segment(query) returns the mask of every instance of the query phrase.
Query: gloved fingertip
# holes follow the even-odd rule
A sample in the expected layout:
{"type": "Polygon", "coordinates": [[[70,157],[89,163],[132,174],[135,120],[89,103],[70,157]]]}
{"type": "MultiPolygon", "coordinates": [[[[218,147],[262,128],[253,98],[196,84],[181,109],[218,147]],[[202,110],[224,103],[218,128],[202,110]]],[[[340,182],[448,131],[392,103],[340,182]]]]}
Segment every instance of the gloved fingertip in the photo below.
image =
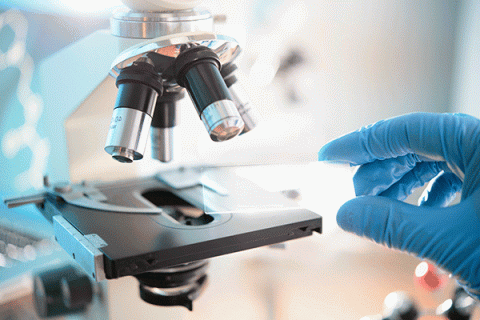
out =
{"type": "Polygon", "coordinates": [[[329,149],[329,143],[328,143],[325,145],[319,150],[318,155],[318,161],[328,161],[332,160],[330,156],[329,149]]]}
{"type": "Polygon", "coordinates": [[[358,218],[361,216],[362,207],[362,203],[359,204],[365,196],[361,196],[348,201],[341,206],[337,213],[336,220],[339,227],[348,232],[352,232],[358,235],[362,235],[363,233],[361,229],[361,219],[358,218]]]}
{"type": "Polygon", "coordinates": [[[390,247],[403,248],[406,240],[411,234],[423,229],[422,224],[425,223],[423,218],[419,219],[415,217],[423,217],[419,212],[419,207],[407,204],[397,200],[379,196],[360,196],[346,202],[337,212],[337,224],[344,230],[360,236],[368,238],[378,243],[384,244],[390,247]]]}
{"type": "Polygon", "coordinates": [[[343,159],[342,160],[343,155],[339,154],[336,150],[336,148],[331,146],[332,144],[333,143],[328,143],[322,147],[318,153],[318,161],[334,164],[346,165],[355,166],[355,164],[350,161],[343,159]]]}

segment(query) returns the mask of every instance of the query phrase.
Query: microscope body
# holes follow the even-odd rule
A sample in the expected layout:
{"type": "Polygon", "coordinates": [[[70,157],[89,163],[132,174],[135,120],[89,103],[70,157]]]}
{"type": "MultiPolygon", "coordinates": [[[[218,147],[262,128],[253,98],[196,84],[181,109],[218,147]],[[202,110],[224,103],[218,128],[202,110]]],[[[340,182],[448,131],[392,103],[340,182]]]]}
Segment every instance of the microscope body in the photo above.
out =
{"type": "MultiPolygon", "coordinates": [[[[46,172],[55,181],[76,181],[96,179],[109,180],[139,176],[144,168],[152,166],[152,162],[145,161],[141,166],[133,164],[128,168],[111,160],[107,150],[116,160],[130,162],[141,158],[146,154],[163,162],[170,162],[176,153],[173,149],[179,146],[180,150],[186,149],[179,160],[188,164],[201,162],[196,154],[197,139],[203,135],[199,115],[214,141],[215,128],[209,128],[207,112],[200,113],[198,106],[200,98],[194,97],[190,89],[179,86],[176,79],[165,79],[165,64],[171,64],[179,54],[190,47],[202,47],[216,55],[218,65],[217,76],[223,66],[233,62],[241,50],[233,38],[214,33],[213,17],[207,10],[192,8],[184,10],[161,12],[136,12],[126,8],[116,11],[111,19],[111,30],[100,30],[62,50],[43,62],[38,70],[46,107],[39,124],[50,141],[50,159],[46,172]],[[135,132],[135,123],[143,120],[124,113],[135,113],[132,109],[116,107],[127,99],[120,100],[121,89],[128,86],[120,83],[119,76],[122,70],[142,61],[149,61],[152,54],[161,60],[154,71],[160,74],[161,94],[156,93],[149,103],[161,102],[168,110],[155,109],[166,119],[150,119],[155,115],[143,116],[148,122],[135,132]],[[141,156],[128,158],[111,153],[119,141],[139,147],[141,156]],[[126,119],[131,128],[117,134],[109,132],[118,119],[126,119]],[[186,132],[180,134],[173,143],[173,135],[176,118],[182,118],[186,132]],[[192,112],[189,99],[184,91],[188,91],[197,109],[198,115],[192,112]],[[152,147],[145,148],[149,134],[151,135],[152,147]],[[191,124],[195,120],[199,125],[191,124]],[[140,136],[135,140],[134,134],[140,136]]],[[[228,99],[240,102],[222,101],[230,104],[218,113],[235,112],[237,116],[229,119],[235,121],[236,131],[233,136],[255,126],[255,120],[252,116],[245,127],[243,119],[251,108],[235,109],[245,104],[245,96],[238,88],[238,82],[231,83],[232,74],[223,75],[229,85],[228,99]]],[[[175,165],[164,164],[162,168],[167,169],[175,165]]],[[[135,77],[133,88],[139,83],[135,77]]],[[[200,85],[197,91],[206,90],[200,85]]]]}
{"type": "MultiPolygon", "coordinates": [[[[54,184],[45,179],[45,190],[39,194],[4,201],[11,207],[34,203],[42,214],[53,224],[56,240],[70,256],[78,262],[89,277],[97,281],[133,275],[140,281],[140,298],[149,303],[161,306],[184,306],[192,311],[192,302],[206,286],[207,258],[277,243],[321,233],[322,217],[303,208],[280,192],[270,192],[244,177],[234,168],[221,168],[214,165],[198,166],[201,162],[195,156],[196,142],[202,134],[216,143],[226,141],[251,130],[256,126],[257,118],[237,81],[234,61],[241,51],[238,43],[232,38],[214,33],[213,17],[208,11],[192,8],[197,1],[177,1],[187,9],[157,12],[120,9],[111,18],[111,30],[100,30],[62,50],[42,63],[39,72],[46,109],[39,123],[51,145],[47,172],[54,184]],[[190,144],[186,151],[188,157],[179,159],[185,167],[178,168],[178,163],[155,166],[162,169],[157,175],[141,178],[141,168],[149,166],[143,161],[136,166],[131,162],[145,158],[150,130],[153,158],[165,163],[172,161],[173,135],[178,109],[191,116],[182,127],[187,131],[177,142],[190,144]],[[186,91],[197,112],[190,112],[186,91]],[[196,118],[197,123],[203,122],[207,135],[201,125],[194,127],[192,121],[196,118]],[[197,166],[188,168],[189,162],[197,166]]],[[[141,0],[133,3],[144,5],[174,1],[141,0]]]]}

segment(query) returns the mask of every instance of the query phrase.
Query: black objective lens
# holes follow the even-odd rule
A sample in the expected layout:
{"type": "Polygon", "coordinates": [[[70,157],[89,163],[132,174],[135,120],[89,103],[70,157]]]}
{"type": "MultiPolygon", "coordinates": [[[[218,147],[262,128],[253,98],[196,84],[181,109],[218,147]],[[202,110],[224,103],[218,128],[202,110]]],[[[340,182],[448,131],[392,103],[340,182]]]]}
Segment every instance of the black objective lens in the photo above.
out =
{"type": "Polygon", "coordinates": [[[245,124],[243,131],[240,133],[242,134],[246,133],[254,129],[257,125],[259,121],[259,117],[252,105],[248,96],[235,75],[235,71],[237,70],[237,66],[233,63],[228,64],[223,66],[221,72],[223,78],[235,103],[237,109],[245,124]]]}
{"type": "Polygon", "coordinates": [[[117,98],[107,139],[105,151],[118,161],[130,163],[134,160],[138,160],[142,158],[144,153],[148,137],[148,133],[158,96],[162,95],[163,89],[161,77],[156,73],[153,65],[149,63],[149,59],[144,58],[136,62],[131,66],[127,67],[122,70],[117,78],[116,84],[118,88],[117,98]]]}
{"type": "Polygon", "coordinates": [[[163,96],[158,98],[152,120],[151,127],[152,157],[163,162],[168,162],[172,160],[173,156],[173,129],[176,125],[177,102],[184,97],[185,93],[183,88],[182,91],[176,92],[164,92],[163,96]]]}
{"type": "Polygon", "coordinates": [[[151,115],[155,105],[156,99],[157,101],[158,92],[150,86],[141,83],[133,82],[123,82],[118,85],[118,90],[117,97],[114,109],[121,108],[129,108],[138,110],[151,115]]]}
{"type": "Polygon", "coordinates": [[[228,140],[236,136],[243,130],[244,124],[236,108],[231,95],[220,73],[221,64],[218,57],[211,49],[201,46],[191,48],[187,49],[178,56],[175,62],[175,77],[179,85],[186,88],[210,136],[213,141],[223,141],[228,140]]]}

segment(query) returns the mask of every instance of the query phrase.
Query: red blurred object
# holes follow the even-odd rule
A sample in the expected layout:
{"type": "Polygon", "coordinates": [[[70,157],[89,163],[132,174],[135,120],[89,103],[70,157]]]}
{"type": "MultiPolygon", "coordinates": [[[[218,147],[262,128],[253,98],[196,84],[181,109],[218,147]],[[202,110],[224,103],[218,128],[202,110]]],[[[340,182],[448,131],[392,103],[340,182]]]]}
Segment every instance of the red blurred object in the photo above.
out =
{"type": "Polygon", "coordinates": [[[436,291],[440,289],[444,288],[448,280],[448,275],[444,272],[439,269],[434,265],[427,262],[423,261],[416,267],[415,272],[414,279],[415,283],[423,289],[430,292],[436,291]]]}

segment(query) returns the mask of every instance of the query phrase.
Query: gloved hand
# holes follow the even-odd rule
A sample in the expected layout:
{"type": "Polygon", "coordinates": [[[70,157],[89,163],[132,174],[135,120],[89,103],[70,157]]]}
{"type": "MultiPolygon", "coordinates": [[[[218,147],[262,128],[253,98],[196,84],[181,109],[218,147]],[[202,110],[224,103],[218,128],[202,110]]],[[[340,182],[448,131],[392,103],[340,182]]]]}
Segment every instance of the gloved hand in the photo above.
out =
{"type": "Polygon", "coordinates": [[[480,297],[480,120],[468,115],[415,113],[382,121],[341,137],[325,145],[319,152],[319,161],[342,162],[360,166],[354,177],[354,186],[357,197],[345,203],[338,211],[337,222],[343,229],[371,239],[378,243],[412,253],[419,257],[429,259],[453,274],[472,296],[480,297]],[[421,206],[415,206],[401,202],[415,189],[436,177],[427,196],[421,200],[421,206]],[[461,203],[450,207],[445,207],[460,189],[462,192],[461,203]]]}

